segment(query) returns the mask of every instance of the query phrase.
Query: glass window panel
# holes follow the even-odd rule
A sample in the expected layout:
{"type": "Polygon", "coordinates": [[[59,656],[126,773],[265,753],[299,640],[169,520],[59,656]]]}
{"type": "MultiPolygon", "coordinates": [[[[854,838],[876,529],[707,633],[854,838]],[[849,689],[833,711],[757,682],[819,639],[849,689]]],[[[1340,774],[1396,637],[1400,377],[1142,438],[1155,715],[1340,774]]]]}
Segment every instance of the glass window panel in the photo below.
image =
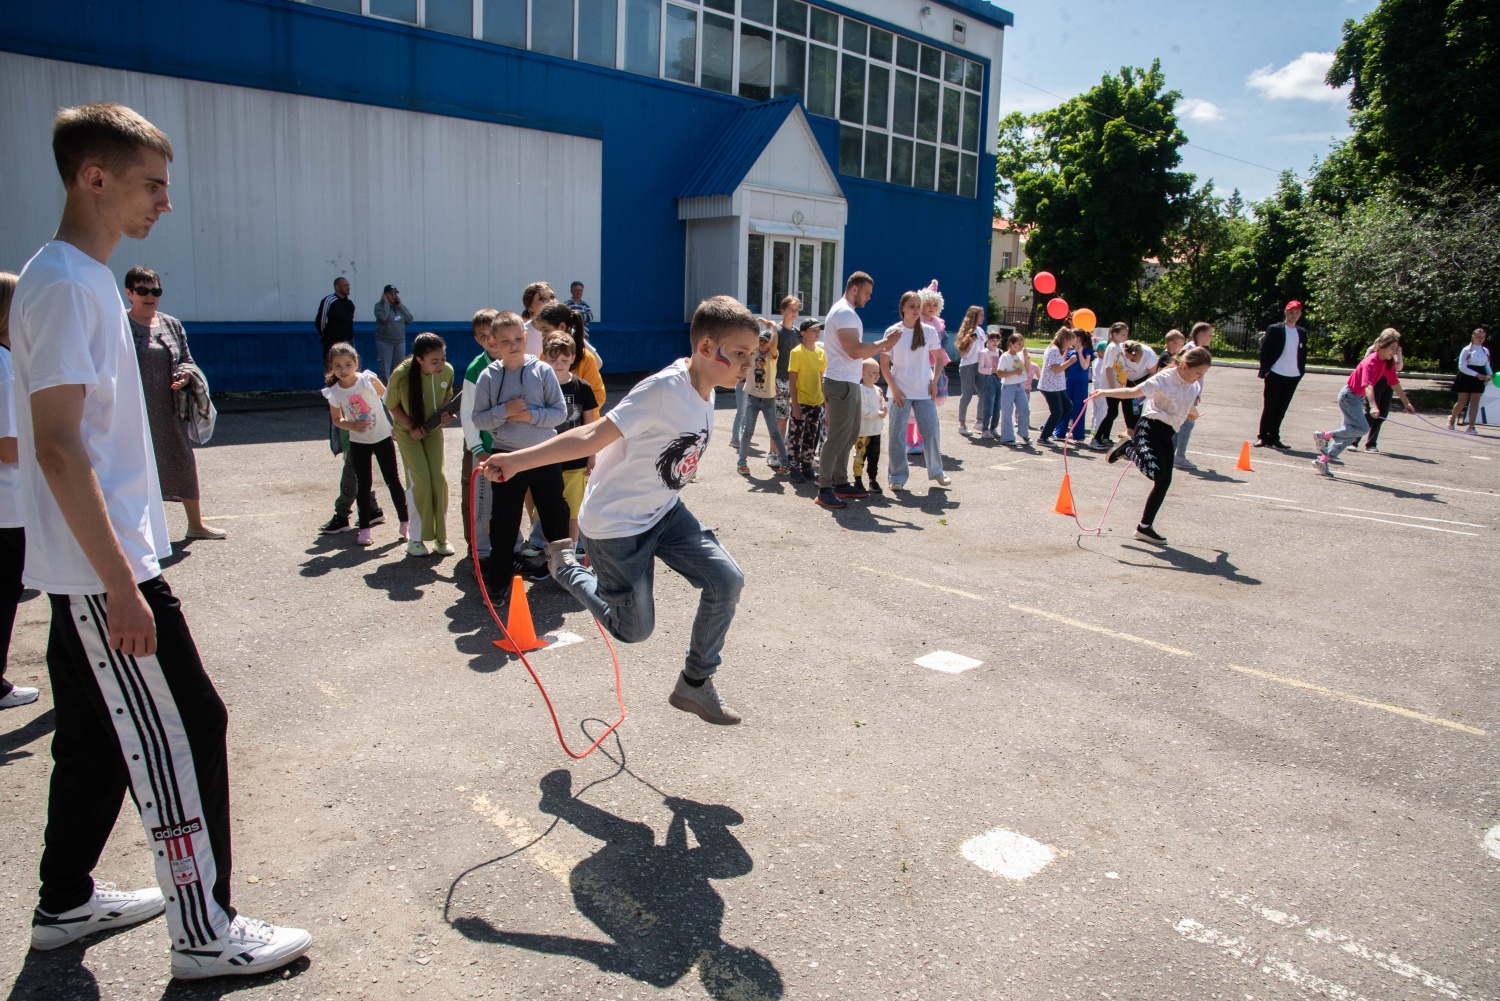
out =
{"type": "Polygon", "coordinates": [[[836,110],[837,76],[837,54],[835,50],[812,44],[809,48],[807,87],[805,97],[808,113],[834,118],[836,110]]]}
{"type": "Polygon", "coordinates": [[[935,189],[936,171],[936,147],[918,142],[915,153],[913,187],[929,190],[935,189]]]}
{"type": "MultiPolygon", "coordinates": [[[[614,68],[616,55],[617,0],[578,0],[578,25],[577,58],[583,62],[614,68]]],[[[427,0],[427,9],[431,11],[433,0],[427,0]]]]}
{"type": "Polygon", "coordinates": [[[750,234],[748,238],[746,298],[746,304],[752,312],[761,313],[764,309],[764,247],[765,237],[760,234],[750,234]]]}
{"type": "Polygon", "coordinates": [[[964,83],[966,60],[952,53],[944,53],[944,66],[943,79],[948,83],[960,86],[964,83]]]}
{"type": "Polygon", "coordinates": [[[826,316],[832,305],[836,284],[836,243],[832,241],[825,241],[821,243],[820,284],[817,316],[826,316]]]}
{"type": "Polygon", "coordinates": [[[865,60],[845,53],[842,58],[840,120],[858,124],[863,122],[864,107],[865,60]]]}
{"type": "Polygon", "coordinates": [[[817,7],[811,7],[810,35],[815,40],[838,46],[839,19],[837,15],[817,7]]]}
{"type": "Polygon", "coordinates": [[[816,245],[812,243],[799,241],[797,249],[798,265],[794,294],[804,303],[804,309],[811,307],[813,301],[814,283],[816,279],[815,271],[816,245]]]}
{"type": "Polygon", "coordinates": [[[920,79],[918,87],[917,138],[935,142],[937,138],[939,122],[939,106],[941,86],[935,81],[920,79]]]}
{"type": "Polygon", "coordinates": [[[768,100],[771,95],[772,31],[760,28],[742,22],[740,28],[739,96],[756,101],[768,100]]]}
{"type": "Polygon", "coordinates": [[[891,145],[890,158],[890,182],[910,186],[912,182],[914,145],[911,140],[893,136],[891,145]]]}
{"type": "Polygon", "coordinates": [[[894,36],[889,32],[876,28],[871,28],[870,35],[869,55],[873,58],[888,62],[892,60],[894,45],[894,36]]]}
{"type": "MultiPolygon", "coordinates": [[[[625,13],[625,69],[631,72],[654,77],[659,74],[660,54],[660,28],[661,0],[626,0],[625,13]]],[[[540,0],[532,0],[534,6],[540,0]]]]}
{"type": "Polygon", "coordinates": [[[862,131],[858,128],[847,126],[840,126],[840,162],[839,169],[841,173],[858,176],[862,173],[862,148],[863,142],[862,131]]]}
{"type": "Polygon", "coordinates": [[[980,106],[983,99],[981,95],[973,93],[966,93],[963,98],[962,143],[963,148],[972,152],[977,152],[979,141],[980,106]]]}
{"type": "Polygon", "coordinates": [[[906,38],[897,36],[896,63],[905,68],[916,71],[919,63],[919,47],[916,42],[906,38]]]}
{"type": "Polygon", "coordinates": [[[807,35],[808,13],[808,5],[800,0],[777,0],[777,28],[800,35],[807,35]]]}
{"type": "Polygon", "coordinates": [[[312,5],[355,14],[361,14],[362,12],[360,0],[304,0],[312,5]]]}
{"type": "Polygon", "coordinates": [[[532,0],[533,16],[531,46],[533,51],[569,58],[573,56],[573,0],[532,0]]]}
{"type": "Polygon", "coordinates": [[[868,33],[868,27],[862,23],[845,18],[843,22],[843,47],[847,50],[864,55],[867,49],[868,33]]]}
{"type": "Polygon", "coordinates": [[[719,10],[732,15],[735,11],[735,0],[703,0],[704,6],[717,10],[719,10]]]}
{"type": "Polygon", "coordinates": [[[942,107],[941,140],[944,144],[955,145],[959,144],[961,93],[957,90],[945,87],[942,93],[942,107]]]}
{"type": "Polygon", "coordinates": [[[483,40],[524,49],[526,42],[526,25],[527,11],[526,0],[483,0],[483,40]]]}
{"type": "Polygon", "coordinates": [[[928,46],[921,46],[920,70],[923,75],[930,76],[935,78],[940,76],[942,51],[928,46]]]}
{"type": "Polygon", "coordinates": [[[897,71],[895,75],[894,101],[892,119],[892,130],[908,137],[915,134],[917,88],[917,79],[913,74],[897,71]]]}
{"type": "Polygon", "coordinates": [[[771,305],[777,305],[789,294],[791,261],[791,241],[772,239],[772,244],[770,285],[771,289],[771,305]]]}
{"type": "MultiPolygon", "coordinates": [[[[977,156],[965,153],[961,156],[960,165],[959,192],[963,196],[972,198],[976,196],[977,172],[977,156]]],[[[1004,256],[1009,257],[1008,253],[1004,256]]],[[[1009,267],[1008,263],[1004,266],[1009,267]]]]}
{"type": "Polygon", "coordinates": [[[369,7],[369,15],[399,20],[414,24],[416,23],[416,0],[370,0],[369,7]]]}
{"type": "Polygon", "coordinates": [[[957,193],[959,153],[955,150],[943,149],[940,152],[938,178],[938,189],[943,192],[953,194],[957,193]]]}
{"type": "Polygon", "coordinates": [[[664,77],[690,84],[696,83],[697,25],[698,12],[672,4],[668,4],[665,33],[665,66],[664,77]]]}
{"type": "Polygon", "coordinates": [[[983,87],[984,68],[982,64],[971,60],[967,64],[965,85],[971,90],[982,91],[983,87]]]}
{"type": "Polygon", "coordinates": [[[425,26],[430,29],[469,37],[473,36],[473,0],[426,0],[424,16],[425,26]]]}
{"type": "Polygon", "coordinates": [[[733,88],[734,21],[730,18],[705,12],[703,18],[700,87],[724,93],[731,93],[733,88]]]}
{"type": "Polygon", "coordinates": [[[868,71],[866,124],[883,128],[887,127],[888,114],[890,69],[871,64],[868,71]]]}
{"type": "Polygon", "coordinates": [[[803,93],[804,88],[806,65],[806,54],[807,42],[784,35],[778,35],[776,39],[775,82],[775,96],[803,93]]]}
{"type": "Polygon", "coordinates": [[[868,130],[865,134],[865,153],[864,176],[869,179],[885,181],[887,176],[888,135],[868,130]]]}
{"type": "Polygon", "coordinates": [[[770,25],[774,22],[773,9],[773,0],[741,0],[741,17],[762,24],[770,25]]]}

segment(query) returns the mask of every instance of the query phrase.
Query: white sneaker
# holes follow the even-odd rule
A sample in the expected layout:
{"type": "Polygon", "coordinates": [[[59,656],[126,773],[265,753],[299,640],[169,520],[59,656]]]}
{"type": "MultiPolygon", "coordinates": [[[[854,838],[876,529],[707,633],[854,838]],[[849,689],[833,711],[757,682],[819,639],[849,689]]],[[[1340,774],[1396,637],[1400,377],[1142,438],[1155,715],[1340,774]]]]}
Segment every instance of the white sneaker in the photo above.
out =
{"type": "Polygon", "coordinates": [[[948,489],[952,484],[951,478],[944,474],[935,479],[930,481],[929,486],[933,488],[948,489]]]}
{"type": "Polygon", "coordinates": [[[35,702],[39,697],[39,689],[29,687],[15,686],[4,696],[0,698],[0,709],[17,707],[35,702]]]}
{"type": "Polygon", "coordinates": [[[412,541],[407,544],[406,549],[407,555],[417,557],[425,557],[429,555],[429,550],[421,541],[412,541]]]}
{"type": "Polygon", "coordinates": [[[173,949],[171,953],[171,973],[174,978],[183,980],[202,979],[230,975],[251,975],[281,967],[303,955],[311,947],[311,934],[303,929],[277,927],[261,921],[240,916],[235,918],[222,939],[201,949],[173,949]]]}
{"type": "Polygon", "coordinates": [[[47,914],[39,908],[33,912],[31,947],[39,951],[55,950],[96,932],[129,927],[156,917],[164,912],[166,903],[161,891],[155,887],[133,892],[118,891],[115,883],[96,883],[92,897],[85,904],[56,915],[47,914]]]}

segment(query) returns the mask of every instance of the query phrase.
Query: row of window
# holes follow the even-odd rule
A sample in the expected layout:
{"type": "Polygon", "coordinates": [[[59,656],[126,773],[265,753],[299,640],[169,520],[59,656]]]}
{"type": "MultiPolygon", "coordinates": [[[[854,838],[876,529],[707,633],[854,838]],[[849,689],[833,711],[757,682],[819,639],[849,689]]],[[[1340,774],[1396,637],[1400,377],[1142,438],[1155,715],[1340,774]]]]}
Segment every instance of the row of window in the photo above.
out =
{"type": "Polygon", "coordinates": [[[405,22],[501,44],[689,84],[758,101],[797,93],[810,113],[846,122],[841,131],[839,170],[845,174],[974,197],[984,84],[984,66],[977,62],[797,0],[685,0],[301,0],[316,5],[405,22]]]}

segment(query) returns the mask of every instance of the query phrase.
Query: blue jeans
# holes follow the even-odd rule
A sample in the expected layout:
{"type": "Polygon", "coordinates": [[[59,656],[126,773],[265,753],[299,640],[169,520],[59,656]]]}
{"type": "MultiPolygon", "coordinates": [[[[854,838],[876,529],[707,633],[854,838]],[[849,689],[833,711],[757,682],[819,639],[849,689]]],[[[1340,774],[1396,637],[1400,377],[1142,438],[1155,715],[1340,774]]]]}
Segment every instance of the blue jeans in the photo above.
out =
{"type": "Polygon", "coordinates": [[[745,465],[747,461],[747,449],[754,432],[757,416],[763,416],[779,466],[786,466],[788,462],[786,445],[776,423],[776,401],[775,397],[763,398],[747,393],[741,430],[738,459],[740,465],[745,465]]]}
{"type": "Polygon", "coordinates": [[[1187,461],[1187,447],[1196,423],[1192,420],[1186,420],[1176,433],[1175,456],[1175,461],[1187,461]]]}
{"type": "MultiPolygon", "coordinates": [[[[959,407],[959,420],[961,424],[966,423],[966,418],[970,402],[977,395],[979,378],[977,363],[960,365],[961,397],[959,407]]],[[[983,403],[981,397],[979,423],[983,423],[983,403]]]]}
{"type": "Polygon", "coordinates": [[[1364,405],[1366,398],[1363,393],[1356,393],[1346,386],[1341,389],[1338,399],[1339,406],[1343,416],[1343,426],[1331,432],[1333,440],[1328,445],[1327,453],[1330,459],[1335,458],[1347,448],[1369,432],[1370,428],[1364,405]]]}
{"type": "Polygon", "coordinates": [[[694,680],[712,677],[721,662],[721,652],[745,582],[741,569],[709,530],[705,529],[679,498],[657,524],[637,535],[610,539],[586,539],[586,550],[591,566],[564,566],[557,579],[617,640],[631,644],[649,639],[654,630],[654,566],[657,558],[702,592],[693,624],[683,674],[694,680]]]}
{"type": "Polygon", "coordinates": [[[980,388],[979,425],[981,430],[996,431],[1002,407],[1002,388],[999,376],[991,373],[980,376],[980,388]]]}
{"type": "Polygon", "coordinates": [[[1019,428],[1021,437],[1029,441],[1030,435],[1029,393],[1023,381],[1012,385],[1001,385],[999,411],[1003,418],[1000,438],[1002,442],[1011,443],[1016,440],[1015,429],[1019,428]]]}
{"type": "Polygon", "coordinates": [[[892,484],[905,484],[910,473],[906,447],[906,431],[909,415],[913,415],[921,437],[924,460],[929,480],[937,480],[943,475],[939,436],[939,428],[936,402],[930,399],[906,399],[902,405],[890,404],[888,418],[889,463],[888,482],[892,484]]]}
{"type": "Polygon", "coordinates": [[[1067,390],[1071,403],[1070,410],[1065,419],[1064,432],[1059,436],[1066,436],[1066,430],[1072,428],[1072,436],[1075,441],[1082,441],[1086,434],[1086,419],[1080,419],[1088,393],[1088,378],[1072,378],[1067,381],[1067,390]]]}
{"type": "Polygon", "coordinates": [[[736,403],[735,415],[732,422],[731,437],[732,444],[740,439],[746,407],[746,400],[748,395],[745,389],[745,384],[742,380],[736,384],[734,392],[736,403]]]}

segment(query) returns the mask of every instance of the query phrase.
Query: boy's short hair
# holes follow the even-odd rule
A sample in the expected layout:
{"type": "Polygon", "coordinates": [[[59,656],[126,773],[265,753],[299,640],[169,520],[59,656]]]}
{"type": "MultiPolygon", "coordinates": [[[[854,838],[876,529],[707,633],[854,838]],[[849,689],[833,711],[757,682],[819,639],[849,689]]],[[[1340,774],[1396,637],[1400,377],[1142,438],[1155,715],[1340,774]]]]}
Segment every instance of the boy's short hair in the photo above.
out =
{"type": "Polygon", "coordinates": [[[846,283],[846,291],[855,287],[861,287],[865,285],[874,285],[873,277],[866,273],[861,271],[856,271],[850,275],[846,283]]]}
{"type": "Polygon", "coordinates": [[[145,150],[159,152],[170,162],[173,158],[173,149],[167,135],[132,109],[113,102],[100,102],[60,110],[54,119],[52,143],[55,161],[65,187],[71,187],[79,171],[86,165],[97,164],[117,178],[139,162],[145,150]]]}
{"type": "Polygon", "coordinates": [[[471,322],[472,329],[477,333],[482,329],[487,330],[491,328],[498,313],[495,309],[486,307],[478,310],[474,313],[471,322]]]}
{"type": "Polygon", "coordinates": [[[508,326],[524,327],[525,323],[519,315],[513,311],[507,310],[496,312],[491,322],[491,329],[508,326]]]}
{"type": "Polygon", "coordinates": [[[555,331],[544,336],[542,353],[544,359],[565,356],[570,358],[576,356],[576,347],[572,335],[565,331],[555,331]]]}
{"type": "Polygon", "coordinates": [[[721,343],[730,335],[742,329],[757,334],[759,325],[755,317],[742,303],[730,296],[720,295],[703,300],[696,309],[691,322],[690,335],[692,342],[696,344],[702,337],[708,337],[716,344],[721,343]]]}
{"type": "Polygon", "coordinates": [[[1172,329],[1167,332],[1164,337],[1164,342],[1169,342],[1175,339],[1177,340],[1186,341],[1186,337],[1180,330],[1172,329]]]}

